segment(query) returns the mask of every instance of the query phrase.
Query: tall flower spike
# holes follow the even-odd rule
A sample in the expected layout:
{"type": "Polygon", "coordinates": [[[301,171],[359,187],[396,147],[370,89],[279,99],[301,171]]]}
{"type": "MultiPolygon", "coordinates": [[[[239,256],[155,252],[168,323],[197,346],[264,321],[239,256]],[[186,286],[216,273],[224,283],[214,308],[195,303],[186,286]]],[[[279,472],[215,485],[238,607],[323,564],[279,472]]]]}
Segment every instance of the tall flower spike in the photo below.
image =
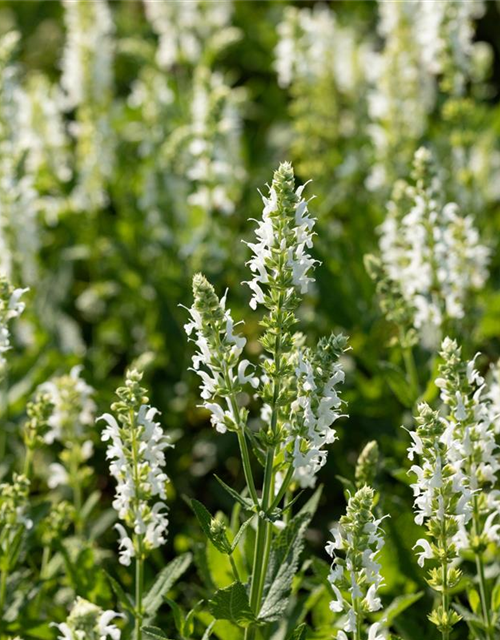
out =
{"type": "Polygon", "coordinates": [[[462,525],[468,522],[471,516],[471,492],[468,486],[468,481],[459,468],[450,463],[450,450],[446,430],[446,425],[438,413],[433,411],[426,403],[421,403],[418,408],[418,414],[416,419],[417,429],[410,433],[413,443],[408,450],[408,458],[413,461],[416,454],[421,465],[414,464],[409,471],[417,476],[416,482],[411,485],[414,493],[415,522],[420,525],[426,524],[427,538],[419,539],[414,548],[421,548],[418,554],[418,563],[422,568],[427,560],[439,561],[439,567],[433,567],[429,572],[429,585],[441,594],[441,604],[433,610],[429,618],[442,633],[449,633],[460,617],[451,609],[449,592],[459,581],[461,573],[454,565],[458,557],[458,550],[455,541],[462,525]]]}
{"type": "MultiPolygon", "coordinates": [[[[94,425],[96,404],[93,399],[94,390],[81,376],[82,366],[76,366],[71,369],[70,374],[57,377],[40,385],[38,392],[48,397],[53,407],[53,411],[48,420],[49,429],[45,435],[45,440],[49,445],[56,441],[60,442],[64,448],[60,455],[61,462],[52,463],[49,468],[50,475],[48,481],[49,488],[54,488],[60,485],[71,485],[75,493],[79,495],[81,487],[91,470],[82,466],[93,455],[93,446],[90,427],[94,425]]],[[[79,507],[77,499],[75,506],[79,507]]]]}
{"type": "Polygon", "coordinates": [[[20,300],[22,296],[28,289],[14,289],[5,277],[0,276],[0,381],[3,377],[7,363],[4,355],[10,348],[10,337],[9,324],[11,320],[20,316],[25,307],[24,303],[20,300]]]}
{"type": "Polygon", "coordinates": [[[165,544],[168,525],[166,498],[166,486],[168,478],[164,470],[165,462],[165,449],[171,446],[159,423],[154,421],[157,410],[149,405],[145,389],[140,386],[142,374],[135,370],[129,370],[126,375],[125,386],[117,389],[116,393],[119,399],[110,407],[117,417],[107,413],[98,418],[105,421],[107,425],[102,433],[101,440],[108,442],[107,457],[110,461],[110,472],[117,482],[115,498],[113,505],[119,517],[134,535],[132,540],[122,523],[115,526],[120,536],[120,562],[125,565],[129,565],[133,556],[141,560],[153,549],[165,544]]]}
{"type": "Polygon", "coordinates": [[[290,163],[284,161],[274,174],[268,197],[262,196],[264,207],[262,218],[256,230],[257,242],[248,244],[254,254],[248,263],[254,278],[247,283],[252,290],[253,294],[250,306],[255,310],[258,304],[263,304],[271,313],[277,306],[279,297],[284,298],[281,305],[284,311],[294,311],[299,301],[294,289],[299,288],[301,294],[306,293],[313,279],[309,272],[317,262],[309,255],[308,250],[312,248],[313,228],[316,220],[309,216],[307,200],[302,199],[303,185],[295,190],[295,181],[293,169],[290,163]]]}
{"type": "Polygon", "coordinates": [[[281,164],[274,174],[268,197],[261,196],[265,206],[256,230],[257,242],[248,244],[253,254],[248,264],[253,275],[252,280],[246,283],[252,289],[251,308],[255,310],[260,303],[268,311],[261,323],[265,330],[259,341],[269,355],[262,362],[263,374],[259,394],[264,403],[263,414],[264,422],[273,412],[274,416],[269,432],[273,439],[282,439],[280,434],[288,418],[285,412],[295,397],[294,380],[296,349],[292,327],[296,322],[295,311],[300,301],[299,292],[304,295],[313,279],[310,273],[316,262],[307,251],[312,248],[313,228],[316,221],[309,216],[307,201],[301,197],[305,184],[296,189],[293,169],[290,163],[286,162],[281,164]]]}
{"type": "Polygon", "coordinates": [[[77,184],[72,195],[74,207],[78,210],[94,210],[106,203],[106,182],[110,175],[114,162],[114,141],[110,118],[111,105],[113,90],[113,63],[114,47],[113,38],[114,26],[111,12],[106,0],[97,0],[91,3],[84,0],[64,0],[65,18],[67,37],[62,60],[62,74],[61,81],[67,110],[76,110],[74,122],[71,131],[76,139],[77,184]]]}
{"type": "Polygon", "coordinates": [[[470,361],[463,361],[461,354],[461,349],[453,339],[445,338],[441,346],[440,354],[443,359],[436,382],[441,394],[441,398],[447,409],[446,423],[446,437],[449,444],[449,461],[467,480],[468,485],[473,492],[473,516],[470,527],[461,526],[461,534],[457,539],[458,546],[473,550],[477,553],[484,552],[489,543],[500,543],[500,521],[498,517],[500,512],[500,502],[494,489],[497,483],[500,464],[495,436],[494,418],[484,379],[475,368],[475,361],[478,354],[470,361]]]}
{"type": "Polygon", "coordinates": [[[231,0],[222,0],[215,2],[208,0],[192,0],[188,2],[159,2],[155,0],[143,0],[146,16],[155,32],[159,37],[159,44],[157,54],[157,64],[164,69],[169,69],[178,64],[196,64],[207,53],[216,51],[233,40],[237,37],[237,30],[230,26],[233,9],[233,4],[231,0]]]}
{"type": "Polygon", "coordinates": [[[289,432],[289,440],[293,445],[293,464],[295,471],[295,478],[302,487],[314,487],[316,474],[326,462],[327,452],[324,447],[336,440],[335,430],[330,426],[342,415],[340,411],[342,403],[335,386],[344,382],[344,374],[339,359],[346,347],[347,339],[342,335],[320,340],[315,351],[307,348],[299,351],[297,365],[295,371],[297,383],[297,396],[291,406],[291,414],[289,432]]]}
{"type": "Polygon", "coordinates": [[[104,610],[88,601],[78,596],[65,623],[55,624],[50,625],[56,627],[61,634],[58,636],[58,640],[109,640],[120,640],[121,636],[121,631],[112,621],[117,618],[124,618],[124,615],[111,610],[104,610]]]}
{"type": "Polygon", "coordinates": [[[203,379],[200,387],[203,406],[211,412],[211,422],[218,432],[224,433],[227,429],[238,430],[246,420],[246,412],[237,406],[236,397],[246,383],[250,383],[254,388],[258,383],[258,379],[246,371],[251,366],[248,360],[239,360],[247,339],[234,331],[234,324],[230,309],[226,309],[226,294],[219,300],[212,286],[201,273],[193,277],[193,290],[194,302],[189,311],[192,319],[184,327],[189,337],[194,333],[194,341],[198,350],[193,356],[193,370],[203,379]],[[226,406],[221,406],[216,400],[221,399],[226,406]]]}
{"type": "Polygon", "coordinates": [[[355,470],[355,479],[357,488],[360,488],[365,485],[374,486],[378,470],[380,453],[378,444],[376,440],[372,440],[366,444],[358,458],[355,470]]]}
{"type": "MultiPolygon", "coordinates": [[[[329,604],[332,611],[347,614],[343,620],[343,628],[336,636],[337,640],[347,640],[347,633],[352,633],[354,638],[360,638],[365,626],[365,613],[377,611],[383,606],[377,592],[383,581],[380,571],[380,565],[377,561],[377,556],[385,542],[380,527],[381,519],[376,519],[373,513],[374,507],[374,493],[372,487],[364,486],[349,498],[346,513],[332,531],[333,540],[326,545],[327,553],[334,559],[328,579],[336,598],[329,604]],[[350,594],[346,598],[342,592],[350,594]]],[[[368,637],[374,640],[382,640],[379,622],[370,626],[368,637]]]]}
{"type": "Polygon", "coordinates": [[[421,147],[414,156],[413,186],[401,181],[396,184],[392,200],[388,203],[386,219],[380,228],[380,251],[383,270],[389,280],[395,283],[412,311],[413,326],[420,336],[424,346],[433,347],[440,340],[442,327],[448,319],[461,320],[465,315],[465,305],[470,295],[481,288],[488,274],[489,249],[481,244],[472,216],[461,216],[455,203],[444,204],[440,199],[441,186],[433,173],[431,153],[426,149],[421,147]]]}

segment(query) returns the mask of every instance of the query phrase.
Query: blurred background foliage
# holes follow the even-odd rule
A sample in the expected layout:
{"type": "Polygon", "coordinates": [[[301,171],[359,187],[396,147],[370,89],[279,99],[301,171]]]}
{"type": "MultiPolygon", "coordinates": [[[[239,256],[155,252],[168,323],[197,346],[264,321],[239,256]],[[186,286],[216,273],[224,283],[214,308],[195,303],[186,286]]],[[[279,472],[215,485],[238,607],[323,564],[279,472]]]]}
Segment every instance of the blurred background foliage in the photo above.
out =
{"type": "MultiPolygon", "coordinates": [[[[191,546],[201,535],[184,498],[197,496],[212,512],[230,505],[213,476],[213,471],[238,490],[242,474],[235,437],[218,435],[210,426],[207,413],[198,409],[197,380],[189,371],[191,351],[183,330],[191,300],[191,275],[202,269],[221,295],[227,287],[234,319],[244,319],[250,357],[259,358],[258,317],[249,311],[246,262],[250,254],[242,240],[249,240],[262,207],[259,194],[281,160],[292,159],[299,182],[313,180],[307,191],[316,195],[309,208],[318,219],[315,255],[320,261],[315,289],[301,308],[302,329],[311,341],[332,331],[347,333],[352,348],[345,360],[348,418],[338,423],[339,438],[318,478],[326,487],[308,541],[321,558],[329,525],[345,508],[341,477],[352,479],[357,455],[367,441],[377,439],[384,459],[378,482],[383,510],[393,515],[385,524],[389,539],[382,556],[387,597],[419,589],[425,585],[410,550],[419,533],[413,523],[404,464],[408,437],[399,425],[408,422],[412,411],[394,394],[380,361],[399,363],[399,351],[391,346],[392,328],[382,319],[362,258],[377,249],[377,226],[382,222],[392,180],[409,176],[411,155],[420,144],[432,145],[444,170],[447,193],[473,214],[486,242],[495,250],[500,227],[499,190],[492,194],[490,181],[498,182],[498,157],[500,68],[499,5],[490,1],[477,21],[475,40],[488,43],[489,72],[478,81],[468,78],[465,93],[455,100],[441,83],[421,129],[411,138],[402,120],[391,132],[400,147],[388,160],[394,174],[374,190],[369,183],[373,167],[380,161],[369,131],[368,86],[364,76],[345,89],[334,74],[301,78],[280,87],[275,62],[280,25],[289,7],[313,9],[313,2],[235,1],[225,27],[202,39],[198,57],[159,64],[158,47],[161,36],[138,0],[116,0],[109,3],[113,21],[110,95],[91,96],[63,112],[63,129],[104,118],[106,130],[90,139],[97,147],[89,149],[82,133],[63,141],[64,150],[54,149],[54,159],[67,155],[72,174],[61,178],[50,166],[51,154],[32,172],[35,203],[35,248],[22,249],[30,230],[22,218],[10,251],[13,255],[12,280],[16,286],[30,286],[26,312],[19,324],[2,406],[1,474],[15,467],[25,403],[39,383],[81,362],[85,380],[97,390],[98,412],[106,411],[127,367],[135,363],[144,368],[152,404],[160,408],[162,424],[176,442],[176,450],[168,454],[170,539],[156,566],[191,546]],[[202,192],[202,179],[188,176],[193,165],[193,106],[197,100],[209,101],[208,139],[227,165],[222,169],[228,190],[211,201],[190,196],[202,192]],[[486,155],[487,177],[459,174],[450,160],[450,144],[472,145],[486,133],[491,141],[486,155]],[[74,197],[82,174],[90,178],[89,199],[74,197]],[[94,165],[86,172],[81,167],[94,154],[94,165]]],[[[17,81],[26,88],[33,107],[41,109],[60,80],[67,30],[60,1],[0,1],[0,35],[16,31],[20,37],[2,71],[14,64],[17,81]]],[[[468,356],[480,349],[483,370],[500,355],[499,257],[494,254],[489,282],[471,313],[470,331],[461,336],[468,356]]],[[[367,44],[369,56],[384,49],[377,2],[339,1],[328,3],[339,25],[354,36],[354,52],[367,44]]],[[[104,503],[109,503],[113,490],[96,427],[93,486],[102,492],[104,503]]],[[[403,637],[422,638],[422,611],[408,612],[400,624],[403,637]]],[[[420,348],[415,357],[424,388],[435,362],[420,348]]],[[[195,579],[187,581],[181,598],[194,602],[199,590],[195,579]]],[[[89,557],[89,573],[101,586],[89,587],[88,596],[106,589],[89,557]]],[[[50,459],[43,453],[36,468],[42,485],[50,459]]],[[[116,548],[115,533],[106,533],[101,547],[116,548]]],[[[312,624],[324,624],[322,608],[312,614],[312,624]]],[[[349,50],[337,51],[341,64],[348,64],[349,50]]],[[[28,161],[30,142],[17,167],[28,161]]]]}

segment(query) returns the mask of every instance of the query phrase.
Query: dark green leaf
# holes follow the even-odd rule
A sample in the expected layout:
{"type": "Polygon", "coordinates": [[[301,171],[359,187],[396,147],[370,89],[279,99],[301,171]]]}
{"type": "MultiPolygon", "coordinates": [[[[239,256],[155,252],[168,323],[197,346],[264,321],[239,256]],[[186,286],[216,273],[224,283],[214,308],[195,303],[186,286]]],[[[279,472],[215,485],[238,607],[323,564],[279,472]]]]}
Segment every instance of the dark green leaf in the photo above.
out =
{"type": "Polygon", "coordinates": [[[117,580],[112,577],[108,572],[104,571],[105,574],[110,584],[112,589],[116,596],[121,606],[133,614],[135,610],[134,605],[130,597],[123,589],[117,580]]]}
{"type": "Polygon", "coordinates": [[[233,540],[233,541],[231,545],[231,554],[236,549],[241,538],[243,534],[252,521],[254,517],[255,516],[252,516],[244,522],[241,526],[233,540]]]}
{"type": "Polygon", "coordinates": [[[297,627],[287,639],[288,640],[305,640],[306,636],[306,630],[307,628],[305,622],[297,627]]]}
{"type": "Polygon", "coordinates": [[[423,597],[423,592],[419,592],[414,594],[406,594],[396,597],[387,608],[383,617],[384,621],[389,627],[395,619],[399,615],[423,597]]]}
{"type": "Polygon", "coordinates": [[[245,588],[241,582],[236,581],[228,587],[218,590],[213,599],[209,601],[209,610],[216,619],[221,619],[228,620],[240,626],[248,626],[249,623],[255,621],[255,617],[250,607],[248,596],[245,588]]]}
{"type": "Polygon", "coordinates": [[[142,629],[144,636],[145,640],[163,640],[167,639],[168,640],[166,634],[160,629],[156,627],[152,626],[143,626],[142,629]]]}
{"type": "Polygon", "coordinates": [[[254,511],[254,507],[253,502],[249,499],[243,497],[221,480],[218,476],[214,474],[215,478],[224,489],[228,492],[230,496],[240,504],[245,510],[250,511],[254,511]]]}
{"type": "Polygon", "coordinates": [[[293,578],[297,572],[299,560],[304,544],[304,535],[315,512],[321,495],[322,487],[319,487],[310,499],[298,513],[278,535],[272,544],[264,591],[264,599],[260,610],[259,619],[265,622],[278,621],[283,614],[288,604],[293,578]]]}
{"type": "Polygon", "coordinates": [[[229,555],[232,551],[231,546],[227,537],[223,523],[217,522],[212,516],[202,503],[192,498],[191,502],[191,506],[204,533],[214,546],[222,553],[229,555]]]}
{"type": "Polygon", "coordinates": [[[164,598],[174,584],[187,569],[191,563],[192,557],[190,553],[186,553],[179,556],[169,563],[160,573],[158,577],[146,596],[143,603],[145,613],[152,617],[156,613],[164,598]]]}
{"type": "Polygon", "coordinates": [[[380,365],[382,370],[382,374],[388,385],[401,403],[408,408],[412,408],[416,399],[412,390],[406,379],[406,375],[403,370],[392,363],[388,362],[381,362],[380,365]]]}

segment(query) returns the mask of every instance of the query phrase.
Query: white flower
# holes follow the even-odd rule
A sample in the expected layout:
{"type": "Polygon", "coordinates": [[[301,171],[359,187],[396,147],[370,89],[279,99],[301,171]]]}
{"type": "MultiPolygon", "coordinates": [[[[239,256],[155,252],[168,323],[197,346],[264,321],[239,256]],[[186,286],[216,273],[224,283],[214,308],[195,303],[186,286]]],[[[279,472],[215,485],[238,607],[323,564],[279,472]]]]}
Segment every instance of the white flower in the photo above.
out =
{"type": "Polygon", "coordinates": [[[297,398],[292,404],[292,413],[290,419],[290,431],[289,442],[293,442],[293,463],[296,478],[302,487],[314,487],[316,474],[326,462],[327,452],[324,448],[336,440],[336,433],[331,425],[342,415],[340,408],[342,403],[335,386],[344,382],[344,373],[338,360],[345,346],[345,340],[342,336],[332,337],[328,340],[321,340],[315,353],[308,349],[299,351],[295,372],[297,384],[297,398]]]}
{"type": "MultiPolygon", "coordinates": [[[[338,633],[337,638],[347,637],[344,633],[358,631],[363,626],[363,618],[358,620],[358,612],[363,617],[363,611],[377,611],[383,606],[377,592],[383,581],[380,572],[380,565],[376,561],[377,556],[384,543],[380,527],[381,519],[377,519],[373,516],[374,494],[370,487],[365,486],[349,499],[346,515],[342,516],[338,526],[331,530],[334,540],[327,545],[327,551],[333,559],[332,567],[328,579],[336,598],[330,602],[330,609],[335,612],[343,612],[347,614],[342,630],[338,633]],[[349,593],[348,597],[343,597],[341,589],[349,593]],[[358,606],[361,599],[363,606],[358,606]]],[[[379,630],[378,626],[369,632],[375,634],[379,630]]]]}
{"type": "Polygon", "coordinates": [[[261,285],[271,286],[278,274],[273,249],[278,248],[282,251],[294,285],[304,294],[308,291],[309,284],[315,280],[308,274],[317,262],[306,251],[312,247],[313,228],[316,221],[308,215],[308,202],[301,197],[305,185],[298,187],[295,192],[296,199],[293,204],[281,203],[278,199],[277,188],[278,182],[281,178],[280,171],[285,175],[292,167],[284,162],[276,173],[272,185],[269,189],[269,198],[261,195],[264,206],[262,216],[255,231],[257,242],[247,242],[254,256],[247,263],[253,274],[253,279],[246,283],[252,290],[253,294],[250,303],[251,308],[256,309],[258,304],[265,304],[265,294],[261,285]],[[281,219],[286,220],[287,226],[285,231],[277,231],[283,226],[278,223],[281,219]],[[293,206],[293,219],[291,218],[292,212],[285,209],[293,206]]]}
{"type": "Polygon", "coordinates": [[[414,549],[420,547],[424,550],[417,554],[418,556],[418,562],[419,566],[423,567],[425,560],[434,558],[434,554],[431,547],[430,543],[425,539],[421,538],[416,543],[413,548],[414,549]]]}
{"type": "Polygon", "coordinates": [[[481,244],[472,216],[461,216],[456,203],[443,204],[440,200],[440,184],[429,175],[431,157],[427,149],[421,148],[414,155],[414,168],[419,176],[415,187],[406,185],[388,205],[386,218],[380,229],[380,254],[388,276],[396,283],[409,306],[413,311],[413,324],[420,334],[424,346],[433,347],[439,336],[440,328],[447,318],[464,318],[466,300],[470,293],[481,289],[488,276],[489,249],[481,244]]]}
{"type": "MultiPolygon", "coordinates": [[[[171,446],[159,423],[154,420],[158,410],[148,405],[141,403],[146,391],[139,386],[141,375],[136,371],[128,371],[125,386],[116,391],[120,398],[125,397],[124,403],[129,405],[128,410],[123,404],[119,405],[118,415],[120,423],[113,415],[107,413],[97,418],[106,422],[100,439],[108,443],[107,458],[110,462],[110,472],[117,484],[113,506],[121,520],[138,536],[142,536],[142,548],[148,550],[159,547],[165,543],[168,526],[168,515],[165,503],[168,478],[164,470],[165,462],[165,449],[171,446]]],[[[116,526],[120,537],[120,562],[128,566],[136,553],[134,542],[119,522],[116,526]]]]}

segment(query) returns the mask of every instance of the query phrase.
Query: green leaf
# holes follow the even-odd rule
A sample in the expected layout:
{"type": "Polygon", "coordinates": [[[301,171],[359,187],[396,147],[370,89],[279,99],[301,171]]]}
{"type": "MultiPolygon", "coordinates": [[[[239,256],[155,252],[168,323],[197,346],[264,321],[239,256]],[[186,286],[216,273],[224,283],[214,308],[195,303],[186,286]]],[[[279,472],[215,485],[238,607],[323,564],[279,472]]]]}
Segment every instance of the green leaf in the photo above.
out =
{"type": "Polygon", "coordinates": [[[250,607],[248,596],[245,588],[241,582],[237,581],[229,586],[216,592],[213,599],[209,601],[209,610],[216,619],[228,620],[240,626],[248,626],[248,624],[255,621],[255,617],[250,607]]]}
{"type": "Polygon", "coordinates": [[[192,498],[191,502],[191,506],[204,533],[214,546],[222,553],[229,555],[233,551],[226,534],[224,524],[216,521],[202,503],[192,498]]]}
{"type": "Polygon", "coordinates": [[[396,597],[387,608],[383,616],[382,616],[387,627],[389,627],[395,619],[398,616],[416,602],[422,598],[424,592],[419,592],[412,594],[406,594],[396,597]]]}
{"type": "Polygon", "coordinates": [[[111,576],[108,572],[104,570],[104,572],[110,584],[113,591],[122,607],[133,614],[135,611],[134,603],[132,601],[130,597],[123,589],[118,581],[111,576]]]}
{"type": "Polygon", "coordinates": [[[407,408],[412,408],[416,398],[415,398],[411,388],[407,381],[405,372],[399,367],[389,362],[381,362],[380,365],[384,379],[400,402],[407,408]]]}
{"type": "Polygon", "coordinates": [[[178,604],[169,598],[165,598],[165,602],[169,605],[172,611],[174,622],[176,629],[181,636],[185,635],[184,634],[184,622],[185,616],[184,612],[178,604]]]}
{"type": "Polygon", "coordinates": [[[190,565],[192,558],[191,553],[186,553],[179,556],[169,563],[161,572],[153,585],[144,599],[143,604],[145,613],[152,617],[156,612],[161,604],[164,598],[176,581],[180,578],[190,565]]]}
{"type": "Polygon", "coordinates": [[[143,626],[142,630],[144,634],[145,640],[168,640],[168,639],[164,632],[160,629],[156,627],[152,626],[143,626]]]}
{"type": "Polygon", "coordinates": [[[305,623],[302,623],[294,630],[290,636],[288,636],[287,640],[305,640],[306,636],[306,630],[307,628],[305,623]]]}
{"type": "Polygon", "coordinates": [[[264,591],[264,598],[258,619],[264,622],[271,622],[279,620],[287,607],[293,579],[297,571],[299,560],[304,544],[304,535],[317,508],[322,489],[320,486],[310,499],[298,513],[278,535],[274,540],[271,549],[264,591]]]}
{"type": "Polygon", "coordinates": [[[231,545],[231,553],[233,553],[235,549],[236,549],[243,534],[254,518],[254,516],[252,516],[244,522],[236,534],[231,545]]]}
{"type": "Polygon", "coordinates": [[[216,623],[216,621],[212,621],[208,627],[206,629],[202,637],[202,640],[208,640],[210,637],[212,633],[213,628],[216,623]]]}
{"type": "Polygon", "coordinates": [[[500,580],[495,586],[492,592],[491,601],[491,606],[493,611],[495,612],[500,611],[500,580]]]}
{"type": "Polygon", "coordinates": [[[475,589],[470,589],[468,592],[468,597],[471,608],[474,613],[477,614],[480,612],[481,608],[481,604],[480,597],[478,593],[475,589]]]}
{"type": "Polygon", "coordinates": [[[214,475],[215,478],[219,483],[233,499],[237,501],[245,510],[250,511],[254,511],[254,507],[253,502],[249,499],[242,496],[229,486],[225,483],[215,474],[214,475]]]}

